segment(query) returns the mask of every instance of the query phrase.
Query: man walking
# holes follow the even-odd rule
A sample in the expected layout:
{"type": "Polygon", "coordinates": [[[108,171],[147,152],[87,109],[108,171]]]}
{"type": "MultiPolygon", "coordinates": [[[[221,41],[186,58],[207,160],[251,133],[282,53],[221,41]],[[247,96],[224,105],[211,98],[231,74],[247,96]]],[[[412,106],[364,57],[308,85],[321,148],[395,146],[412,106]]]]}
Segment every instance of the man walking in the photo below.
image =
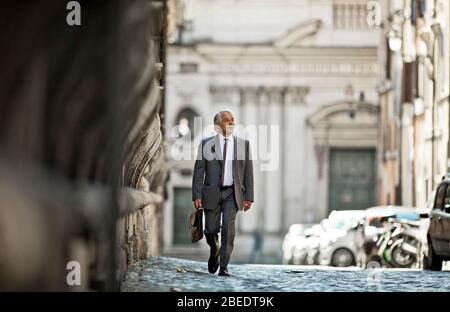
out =
{"type": "Polygon", "coordinates": [[[220,265],[219,276],[231,276],[227,268],[234,245],[236,213],[240,210],[248,211],[254,201],[253,178],[253,167],[249,141],[233,135],[234,127],[234,117],[230,111],[221,111],[214,117],[214,123],[217,135],[209,138],[203,139],[199,147],[199,152],[195,163],[192,188],[194,205],[196,209],[204,208],[205,228],[204,232],[207,242],[210,247],[210,257],[208,263],[208,269],[211,274],[216,272],[220,265]],[[219,247],[218,235],[221,231],[221,243],[219,247]]]}

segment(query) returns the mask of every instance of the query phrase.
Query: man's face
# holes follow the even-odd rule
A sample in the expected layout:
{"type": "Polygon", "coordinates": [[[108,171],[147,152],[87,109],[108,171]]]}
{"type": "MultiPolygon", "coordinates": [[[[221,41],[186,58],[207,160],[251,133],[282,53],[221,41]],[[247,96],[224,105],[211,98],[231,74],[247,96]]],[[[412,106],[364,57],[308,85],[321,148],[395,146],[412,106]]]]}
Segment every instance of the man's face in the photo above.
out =
{"type": "Polygon", "coordinates": [[[226,136],[228,136],[232,134],[234,130],[234,117],[231,113],[225,112],[223,114],[222,112],[222,117],[220,122],[219,125],[222,131],[222,134],[226,136]]]}

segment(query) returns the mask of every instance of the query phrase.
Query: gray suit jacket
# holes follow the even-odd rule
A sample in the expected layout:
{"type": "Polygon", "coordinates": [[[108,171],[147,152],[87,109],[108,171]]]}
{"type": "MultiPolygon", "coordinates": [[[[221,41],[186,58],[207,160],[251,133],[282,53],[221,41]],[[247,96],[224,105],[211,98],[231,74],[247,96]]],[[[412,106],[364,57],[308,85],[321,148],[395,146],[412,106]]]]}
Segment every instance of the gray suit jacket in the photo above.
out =
{"type": "MultiPolygon", "coordinates": [[[[223,162],[219,138],[219,134],[209,138],[203,139],[199,146],[199,150],[193,173],[192,192],[192,200],[201,199],[203,208],[212,210],[218,208],[220,196],[220,185],[223,162]]],[[[239,210],[243,209],[243,200],[254,201],[253,166],[249,141],[238,137],[234,135],[234,151],[233,168],[234,192],[237,205],[239,210]]]]}

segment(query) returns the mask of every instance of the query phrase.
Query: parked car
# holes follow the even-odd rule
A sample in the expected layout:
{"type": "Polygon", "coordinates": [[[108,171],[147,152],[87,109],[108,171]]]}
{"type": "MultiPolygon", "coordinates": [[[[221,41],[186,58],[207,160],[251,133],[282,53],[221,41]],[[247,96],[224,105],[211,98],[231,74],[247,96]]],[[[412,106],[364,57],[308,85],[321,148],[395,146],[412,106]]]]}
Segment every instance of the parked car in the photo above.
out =
{"type": "Polygon", "coordinates": [[[424,269],[437,271],[442,270],[443,261],[447,261],[450,260],[450,175],[445,176],[437,187],[433,207],[429,213],[423,213],[422,217],[429,218],[429,224],[427,234],[427,251],[423,259],[423,267],[424,269]]]}
{"type": "Polygon", "coordinates": [[[362,227],[365,214],[365,210],[346,210],[344,211],[332,211],[329,216],[325,232],[320,242],[319,253],[319,263],[322,265],[327,265],[339,267],[344,267],[353,266],[362,263],[363,232],[362,227]]]}
{"type": "Polygon", "coordinates": [[[321,239],[325,233],[326,227],[329,219],[324,219],[317,225],[311,229],[311,235],[308,236],[309,240],[309,244],[307,245],[306,252],[305,264],[310,265],[320,265],[320,243],[321,239]]]}
{"type": "Polygon", "coordinates": [[[282,245],[283,260],[283,264],[293,264],[293,255],[294,249],[296,245],[302,244],[302,241],[306,240],[305,232],[309,226],[304,224],[292,224],[289,229],[287,234],[285,236],[282,245]]]}
{"type": "Polygon", "coordinates": [[[311,252],[311,250],[317,248],[322,235],[323,235],[324,230],[321,224],[315,224],[310,228],[305,231],[306,239],[301,241],[298,241],[295,245],[293,253],[293,263],[297,265],[304,265],[308,264],[308,256],[311,252]]]}
{"type": "Polygon", "coordinates": [[[429,260],[427,259],[429,251],[428,238],[428,231],[430,223],[430,219],[429,218],[430,214],[433,209],[435,201],[436,195],[436,187],[428,197],[426,204],[422,207],[417,210],[421,219],[422,246],[421,253],[421,260],[420,267],[423,268],[428,269],[427,263],[424,263],[429,260]]]}

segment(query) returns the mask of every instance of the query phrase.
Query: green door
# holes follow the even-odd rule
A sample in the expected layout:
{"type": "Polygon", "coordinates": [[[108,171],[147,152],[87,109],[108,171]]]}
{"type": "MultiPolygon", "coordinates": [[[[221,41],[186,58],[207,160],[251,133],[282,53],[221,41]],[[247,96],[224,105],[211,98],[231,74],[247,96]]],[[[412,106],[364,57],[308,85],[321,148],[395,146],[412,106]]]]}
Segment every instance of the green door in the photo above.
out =
{"type": "Polygon", "coordinates": [[[190,236],[189,223],[189,217],[190,213],[194,211],[194,208],[192,200],[192,192],[190,188],[174,188],[174,208],[173,243],[176,244],[191,244],[190,236]]]}
{"type": "Polygon", "coordinates": [[[376,173],[375,150],[358,150],[336,149],[331,149],[330,153],[329,188],[329,204],[328,202],[329,211],[336,210],[354,210],[365,209],[375,205],[375,187],[376,173]]]}

